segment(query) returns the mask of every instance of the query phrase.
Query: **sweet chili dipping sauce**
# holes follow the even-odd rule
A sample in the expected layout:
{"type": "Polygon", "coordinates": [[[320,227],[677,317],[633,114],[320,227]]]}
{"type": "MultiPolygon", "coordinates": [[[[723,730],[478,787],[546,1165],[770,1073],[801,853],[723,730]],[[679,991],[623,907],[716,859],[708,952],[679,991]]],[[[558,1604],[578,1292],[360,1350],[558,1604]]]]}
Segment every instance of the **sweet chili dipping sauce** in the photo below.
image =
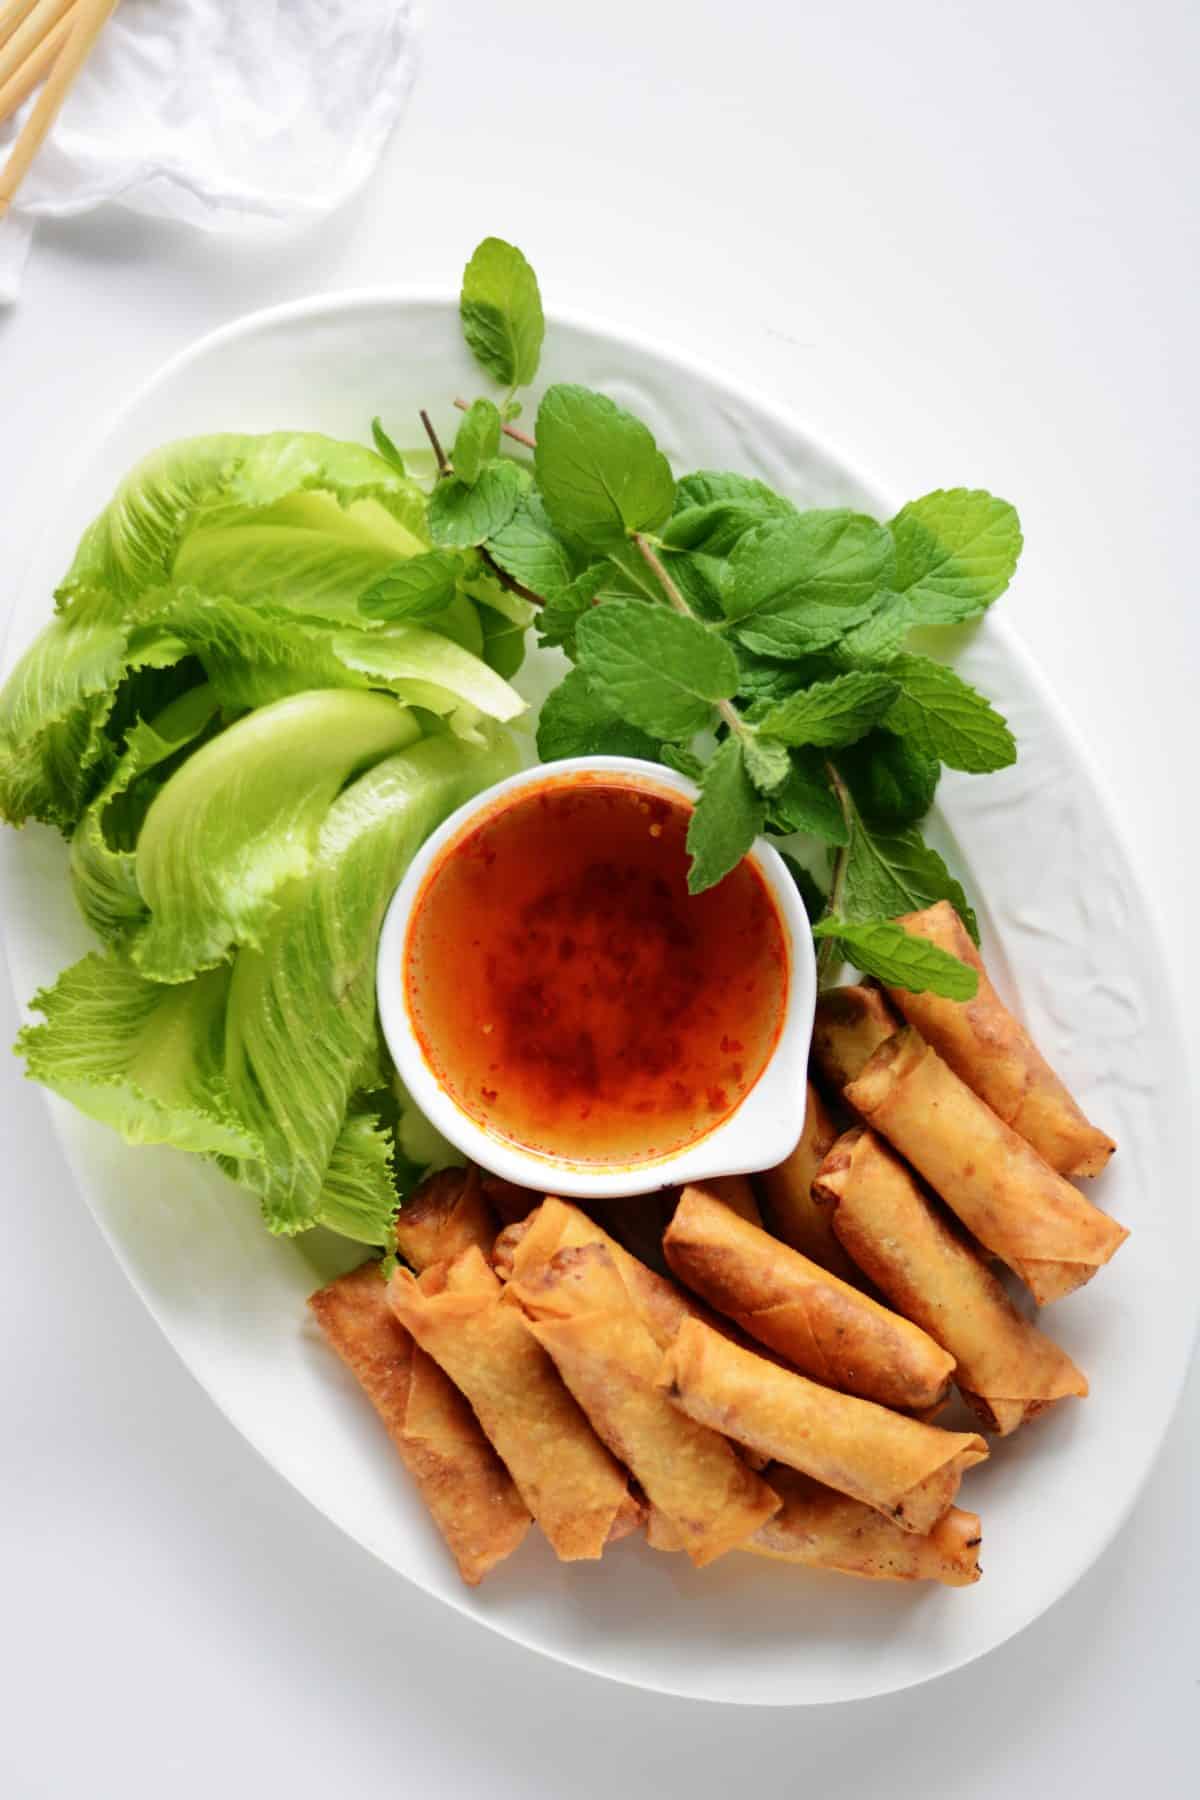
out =
{"type": "Polygon", "coordinates": [[[425,1057],[447,1094],[475,1122],[529,1151],[591,1164],[628,1163],[670,1155],[707,1134],[734,1110],[760,1076],[779,1036],[786,1000],[788,957],[782,925],[764,878],[746,859],[716,887],[694,898],[686,891],[689,803],[662,789],[620,775],[580,774],[520,791],[451,842],[428,876],[414,907],[405,950],[406,1003],[425,1057]]]}

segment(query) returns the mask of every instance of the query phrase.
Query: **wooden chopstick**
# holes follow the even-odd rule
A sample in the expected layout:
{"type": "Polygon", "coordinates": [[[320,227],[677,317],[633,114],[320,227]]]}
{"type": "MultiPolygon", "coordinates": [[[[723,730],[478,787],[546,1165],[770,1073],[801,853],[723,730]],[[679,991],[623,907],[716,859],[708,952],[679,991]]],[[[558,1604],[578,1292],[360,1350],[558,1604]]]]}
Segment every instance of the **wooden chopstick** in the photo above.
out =
{"type": "Polygon", "coordinates": [[[76,0],[70,33],[55,61],[37,102],[18,138],[0,176],[0,220],[4,217],[39,148],[50,130],[79,72],[91,51],[96,39],[115,6],[117,0],[76,0]]]}
{"type": "Polygon", "coordinates": [[[34,0],[34,4],[0,49],[0,85],[5,84],[39,45],[46,35],[72,7],[74,0],[34,0]]]}
{"type": "Polygon", "coordinates": [[[0,124],[4,123],[14,114],[46,76],[72,29],[74,0],[71,9],[63,16],[11,78],[0,87],[0,124]]]}

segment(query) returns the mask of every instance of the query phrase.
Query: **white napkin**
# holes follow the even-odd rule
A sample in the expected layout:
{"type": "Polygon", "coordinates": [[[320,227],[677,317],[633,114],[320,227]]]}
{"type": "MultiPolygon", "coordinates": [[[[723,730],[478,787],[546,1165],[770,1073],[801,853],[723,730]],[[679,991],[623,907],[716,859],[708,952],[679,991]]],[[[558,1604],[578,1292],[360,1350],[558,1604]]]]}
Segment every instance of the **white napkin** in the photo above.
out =
{"type": "MultiPolygon", "coordinates": [[[[415,69],[418,17],[411,0],[123,0],[104,29],[0,231],[0,303],[16,299],[35,219],[70,216],[112,200],[141,213],[176,219],[210,231],[302,222],[336,208],[366,179],[402,110],[415,69]]],[[[33,104],[32,98],[12,125],[0,130],[0,158],[33,104]]]]}

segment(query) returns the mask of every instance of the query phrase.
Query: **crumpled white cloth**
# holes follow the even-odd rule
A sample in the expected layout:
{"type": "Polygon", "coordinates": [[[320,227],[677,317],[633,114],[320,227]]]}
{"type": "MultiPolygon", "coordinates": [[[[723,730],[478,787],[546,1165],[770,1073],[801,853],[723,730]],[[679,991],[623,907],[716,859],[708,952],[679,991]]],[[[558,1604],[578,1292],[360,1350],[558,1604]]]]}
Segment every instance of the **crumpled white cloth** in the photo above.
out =
{"type": "MultiPolygon", "coordinates": [[[[343,203],[367,178],[402,111],[415,70],[419,16],[411,0],[123,0],[105,26],[0,230],[0,303],[16,299],[35,219],[70,216],[112,200],[142,213],[180,220],[205,230],[251,229],[312,219],[343,203]]],[[[0,159],[34,103],[32,97],[16,120],[0,131],[0,159]]]]}

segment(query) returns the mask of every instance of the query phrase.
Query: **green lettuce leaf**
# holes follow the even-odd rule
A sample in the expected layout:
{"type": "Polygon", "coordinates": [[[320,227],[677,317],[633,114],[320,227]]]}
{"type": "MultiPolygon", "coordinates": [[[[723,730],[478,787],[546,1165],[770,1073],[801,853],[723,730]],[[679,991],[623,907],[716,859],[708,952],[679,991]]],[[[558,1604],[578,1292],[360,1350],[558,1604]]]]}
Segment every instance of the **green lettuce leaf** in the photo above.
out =
{"type": "Polygon", "coordinates": [[[249,1134],[262,1142],[263,1154],[240,1162],[237,1174],[260,1194],[267,1223],[276,1232],[295,1233],[313,1222],[320,1212],[322,1188],[350,1101],[375,1050],[374,963],[379,926],[390,896],[417,847],[437,824],[473,793],[513,771],[517,756],[506,736],[500,733],[487,747],[475,748],[447,736],[429,738],[386,760],[348,787],[327,814],[310,875],[281,894],[279,911],[260,949],[239,951],[231,983],[225,1066],[239,1114],[249,1134]]]}
{"type": "Polygon", "coordinates": [[[311,867],[323,821],[340,789],[351,776],[412,743],[420,731],[410,712],[385,695],[321,689],[274,702],[241,719],[189,757],[153,798],[137,839],[135,873],[149,916],[132,940],[132,956],[143,973],[157,981],[178,982],[221,961],[233,945],[260,945],[275,910],[277,893],[288,882],[305,876],[311,867]]]}
{"type": "Polygon", "coordinates": [[[396,1177],[396,1138],[375,1109],[363,1101],[352,1103],[336,1140],[320,1193],[317,1211],[318,1222],[348,1238],[370,1245],[394,1248],[394,1217],[399,1200],[396,1177]]]}

